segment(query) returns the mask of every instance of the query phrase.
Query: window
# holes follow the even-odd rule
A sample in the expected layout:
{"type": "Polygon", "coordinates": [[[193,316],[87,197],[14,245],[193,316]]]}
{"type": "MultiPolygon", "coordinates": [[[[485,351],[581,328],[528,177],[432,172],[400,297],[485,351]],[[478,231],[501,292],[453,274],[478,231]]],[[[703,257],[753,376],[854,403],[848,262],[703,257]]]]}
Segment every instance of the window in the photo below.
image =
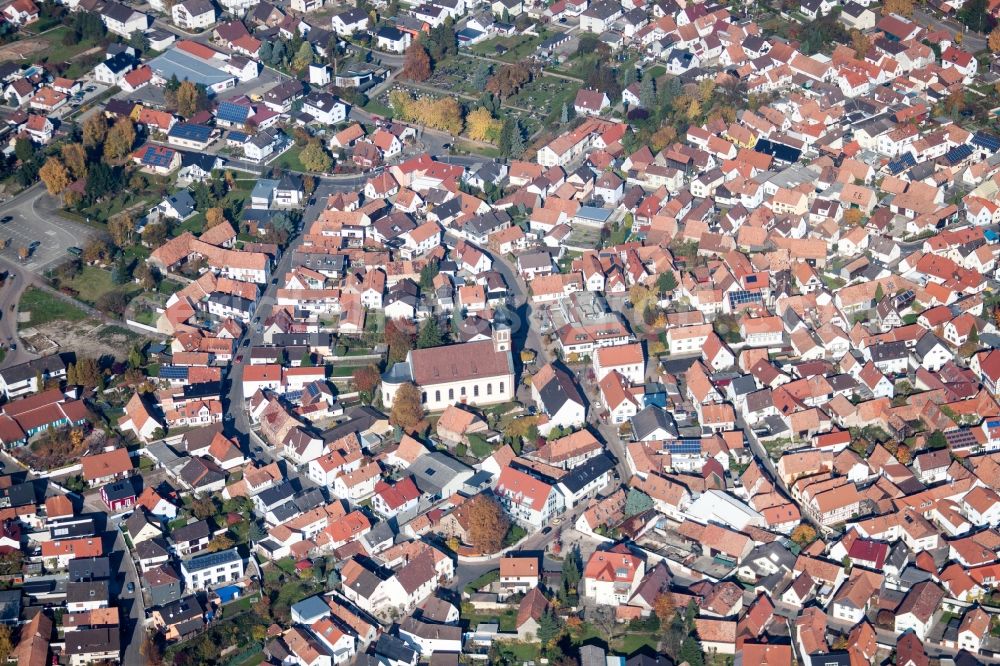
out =
{"type": "Polygon", "coordinates": [[[486,394],[488,395],[492,395],[492,385],[491,383],[487,383],[486,388],[486,394]]]}
{"type": "Polygon", "coordinates": [[[464,397],[466,396],[466,388],[464,385],[462,388],[461,386],[460,393],[463,398],[464,397]]]}
{"type": "Polygon", "coordinates": [[[479,397],[479,386],[477,385],[476,384],[473,388],[473,393],[474,397],[479,397]]]}
{"type": "Polygon", "coordinates": [[[448,398],[449,400],[453,400],[454,398],[454,389],[451,389],[451,387],[448,391],[448,398]]]}
{"type": "Polygon", "coordinates": [[[425,390],[421,395],[421,399],[422,403],[426,403],[427,401],[427,393],[425,390]]]}
{"type": "Polygon", "coordinates": [[[436,390],[435,393],[435,402],[440,402],[441,398],[441,394],[440,390],[436,390]]]}
{"type": "Polygon", "coordinates": [[[502,394],[505,392],[505,386],[503,381],[502,381],[500,382],[499,383],[499,393],[502,394]]]}

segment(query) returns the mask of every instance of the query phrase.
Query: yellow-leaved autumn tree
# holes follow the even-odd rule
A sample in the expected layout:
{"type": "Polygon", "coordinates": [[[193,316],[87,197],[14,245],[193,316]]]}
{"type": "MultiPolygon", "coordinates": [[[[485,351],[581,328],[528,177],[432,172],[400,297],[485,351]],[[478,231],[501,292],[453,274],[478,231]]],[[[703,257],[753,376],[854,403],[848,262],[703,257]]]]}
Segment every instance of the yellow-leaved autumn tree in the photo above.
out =
{"type": "Polygon", "coordinates": [[[479,107],[470,113],[466,118],[467,133],[470,138],[475,140],[496,143],[499,139],[500,134],[502,127],[502,121],[495,119],[486,107],[479,107]]]}

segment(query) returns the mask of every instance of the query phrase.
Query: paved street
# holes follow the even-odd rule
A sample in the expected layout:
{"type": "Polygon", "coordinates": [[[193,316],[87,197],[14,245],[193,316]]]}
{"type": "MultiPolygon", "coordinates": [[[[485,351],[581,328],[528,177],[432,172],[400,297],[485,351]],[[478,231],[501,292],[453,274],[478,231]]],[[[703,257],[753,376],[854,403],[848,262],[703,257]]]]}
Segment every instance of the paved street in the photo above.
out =
{"type": "Polygon", "coordinates": [[[60,204],[58,199],[49,195],[43,185],[39,183],[6,202],[0,205],[0,219],[8,216],[13,218],[0,226],[0,239],[10,239],[8,246],[0,252],[0,256],[33,272],[41,274],[69,258],[67,248],[75,246],[82,248],[95,233],[93,229],[83,224],[59,216],[60,204]],[[26,262],[19,262],[18,251],[20,247],[30,247],[33,242],[38,243],[26,262]]]}
{"type": "Polygon", "coordinates": [[[913,13],[913,19],[919,24],[931,30],[944,30],[954,34],[963,33],[962,49],[975,53],[986,48],[987,42],[986,37],[978,33],[967,30],[965,26],[954,19],[948,18],[939,18],[926,9],[916,7],[913,13]]]}
{"type": "MultiPolygon", "coordinates": [[[[145,663],[141,651],[144,636],[144,623],[147,615],[138,572],[119,526],[121,515],[113,516],[109,515],[107,524],[108,538],[113,538],[112,551],[106,554],[110,557],[113,567],[116,563],[118,567],[115,583],[119,583],[120,587],[112,586],[112,593],[118,596],[117,604],[123,614],[122,621],[123,664],[128,665],[145,663]],[[127,592],[129,582],[134,585],[135,593],[127,592]]],[[[84,499],[84,512],[106,514],[107,509],[98,493],[92,493],[84,499]]]]}
{"type": "MultiPolygon", "coordinates": [[[[247,412],[243,407],[244,400],[250,396],[243,396],[242,383],[244,366],[249,363],[248,351],[252,346],[261,344],[262,333],[258,325],[263,323],[270,315],[275,302],[275,295],[280,279],[290,268],[293,254],[303,241],[300,229],[290,241],[272,275],[279,279],[272,279],[258,303],[250,324],[246,328],[243,336],[237,342],[238,355],[244,356],[241,362],[235,362],[230,365],[227,380],[229,384],[227,393],[224,399],[224,411],[232,418],[227,422],[230,430],[248,445],[247,450],[267,464],[274,459],[265,448],[262,454],[258,454],[254,445],[249,442],[251,428],[247,412]]],[[[345,185],[328,179],[320,179],[313,197],[314,203],[306,208],[303,215],[301,229],[305,229],[315,220],[325,208],[327,197],[345,185]]]]}

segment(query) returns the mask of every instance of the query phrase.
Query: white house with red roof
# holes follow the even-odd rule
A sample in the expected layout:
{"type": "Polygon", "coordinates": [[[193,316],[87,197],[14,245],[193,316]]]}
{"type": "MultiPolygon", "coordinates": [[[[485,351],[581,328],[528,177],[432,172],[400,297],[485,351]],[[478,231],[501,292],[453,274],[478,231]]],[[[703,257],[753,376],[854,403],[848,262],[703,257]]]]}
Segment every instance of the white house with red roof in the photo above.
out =
{"type": "Polygon", "coordinates": [[[596,550],[588,561],[583,573],[585,596],[599,605],[617,606],[628,603],[645,575],[645,561],[630,551],[626,545],[619,544],[606,551],[596,550]]]}
{"type": "Polygon", "coordinates": [[[563,510],[563,496],[554,485],[538,479],[519,469],[508,466],[502,471],[493,492],[514,520],[523,525],[538,529],[546,524],[563,510]]]}
{"type": "Polygon", "coordinates": [[[421,494],[412,477],[406,477],[405,479],[393,484],[381,480],[375,485],[374,494],[371,499],[372,509],[383,518],[388,519],[396,516],[401,513],[407,513],[417,508],[421,494]]]}
{"type": "Polygon", "coordinates": [[[598,116],[606,108],[610,106],[610,100],[606,93],[591,89],[581,88],[578,92],[574,102],[574,109],[578,115],[585,116],[598,116]]]}
{"type": "Polygon", "coordinates": [[[949,46],[941,54],[942,69],[954,68],[961,73],[966,83],[971,82],[977,72],[978,66],[977,60],[971,53],[953,46],[949,46]]]}

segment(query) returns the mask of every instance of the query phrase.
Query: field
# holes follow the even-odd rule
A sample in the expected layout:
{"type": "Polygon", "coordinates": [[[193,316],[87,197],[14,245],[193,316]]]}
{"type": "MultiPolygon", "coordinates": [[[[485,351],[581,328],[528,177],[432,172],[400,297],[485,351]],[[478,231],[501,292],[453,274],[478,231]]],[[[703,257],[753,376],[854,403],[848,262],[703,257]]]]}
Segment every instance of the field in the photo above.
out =
{"type": "Polygon", "coordinates": [[[29,287],[22,296],[19,305],[19,312],[24,313],[30,313],[30,318],[25,322],[27,326],[38,327],[54,321],[62,321],[77,322],[86,319],[88,315],[78,308],[57,298],[49,293],[35,287],[29,287]]]}

